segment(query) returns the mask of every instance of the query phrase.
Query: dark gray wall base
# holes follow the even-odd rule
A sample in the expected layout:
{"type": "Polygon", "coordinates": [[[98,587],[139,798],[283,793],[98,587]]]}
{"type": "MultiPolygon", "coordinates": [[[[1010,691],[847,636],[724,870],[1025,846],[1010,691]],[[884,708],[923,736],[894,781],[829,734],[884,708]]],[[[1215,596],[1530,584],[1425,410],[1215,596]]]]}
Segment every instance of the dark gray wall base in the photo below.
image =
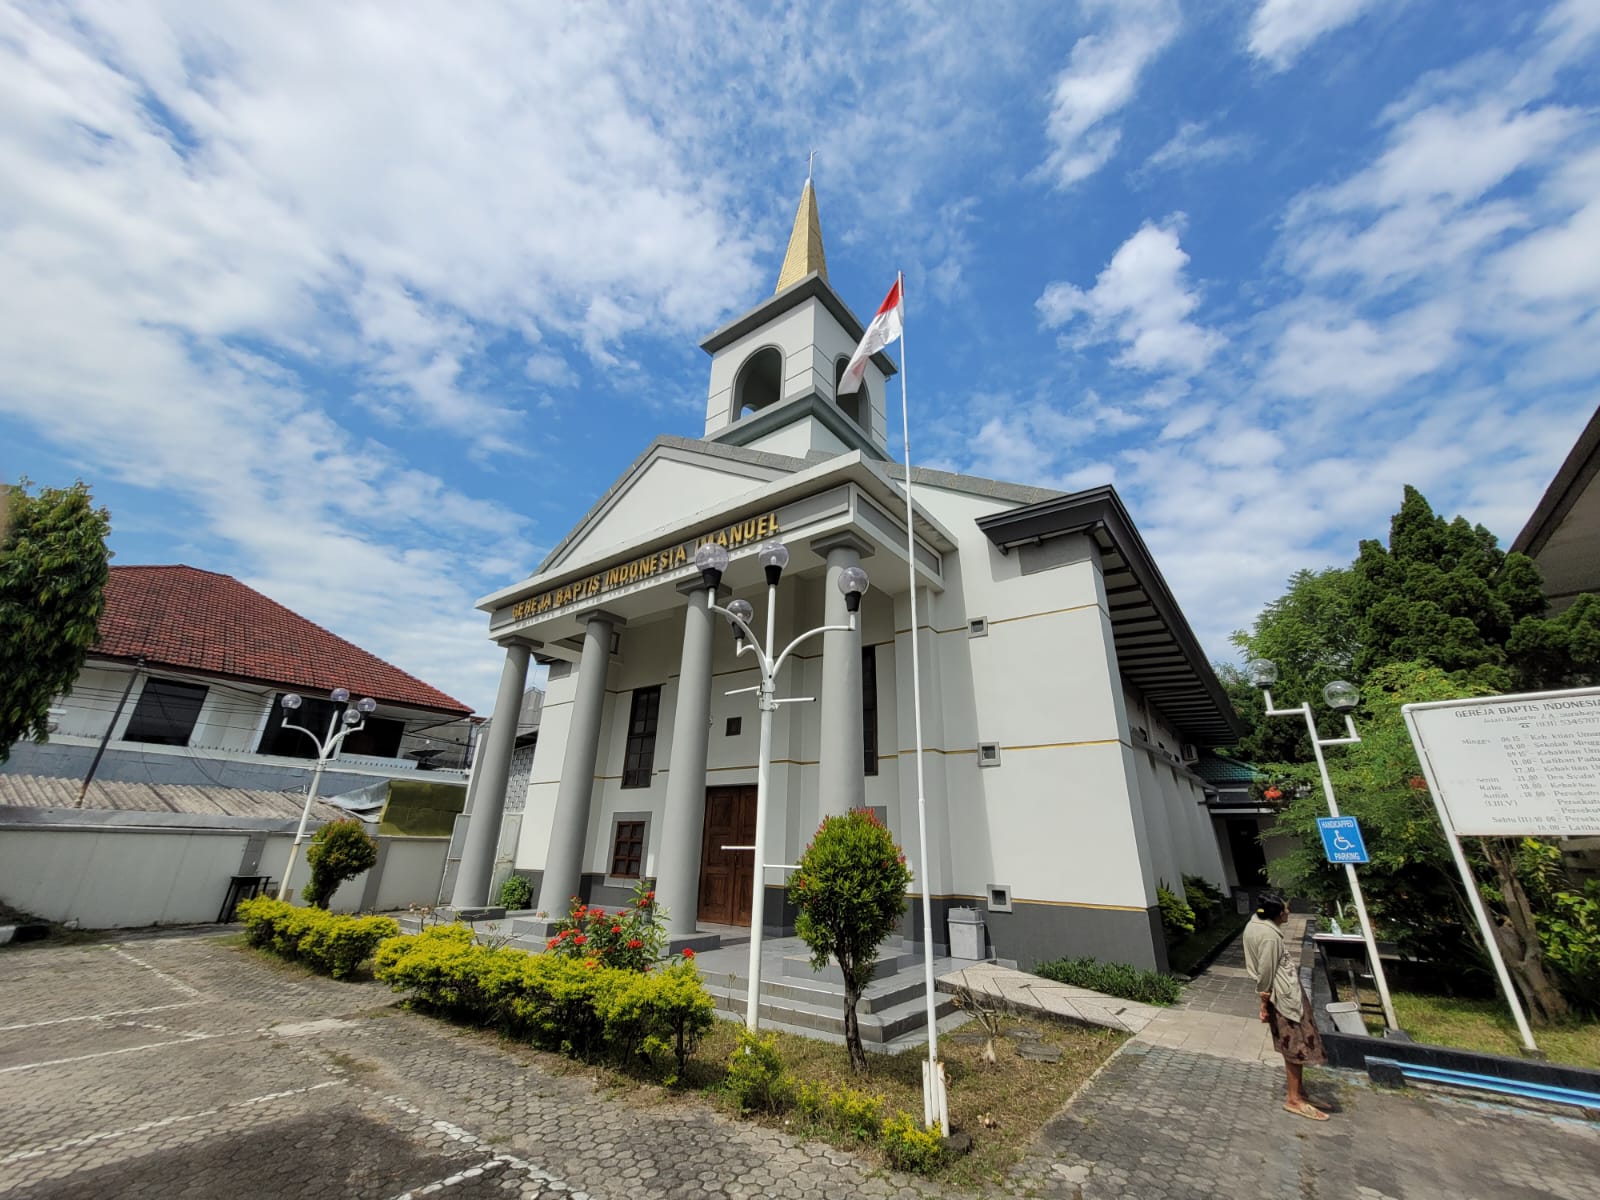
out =
{"type": "MultiPolygon", "coordinates": [[[[977,908],[985,924],[988,950],[992,956],[1016,961],[1020,969],[1028,970],[1038,963],[1064,957],[1089,956],[1104,962],[1126,963],[1142,969],[1165,971],[1169,968],[1158,907],[1141,910],[1105,909],[1013,901],[1011,912],[989,912],[982,897],[934,899],[936,949],[941,953],[947,936],[946,920],[950,907],[977,908]]],[[[911,939],[920,943],[921,906],[919,901],[911,905],[911,939]]]]}

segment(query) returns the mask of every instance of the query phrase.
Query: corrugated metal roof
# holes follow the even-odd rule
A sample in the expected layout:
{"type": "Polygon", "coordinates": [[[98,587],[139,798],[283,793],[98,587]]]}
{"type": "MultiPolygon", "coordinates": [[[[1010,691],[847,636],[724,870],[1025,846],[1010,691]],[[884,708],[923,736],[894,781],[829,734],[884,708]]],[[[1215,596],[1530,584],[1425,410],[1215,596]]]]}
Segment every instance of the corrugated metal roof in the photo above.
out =
{"type": "Polygon", "coordinates": [[[1222,756],[1202,755],[1198,761],[1191,765],[1191,770],[1204,781],[1216,785],[1232,784],[1246,787],[1255,780],[1257,772],[1250,764],[1222,756]]]}
{"type": "MultiPolygon", "coordinates": [[[[304,804],[303,793],[261,791],[245,789],[110,781],[91,783],[82,805],[84,809],[283,819],[298,819],[304,804]]],[[[78,806],[79,779],[16,774],[0,774],[0,806],[71,809],[78,806]]],[[[312,820],[322,822],[351,817],[351,812],[319,800],[312,807],[312,820]]]]}

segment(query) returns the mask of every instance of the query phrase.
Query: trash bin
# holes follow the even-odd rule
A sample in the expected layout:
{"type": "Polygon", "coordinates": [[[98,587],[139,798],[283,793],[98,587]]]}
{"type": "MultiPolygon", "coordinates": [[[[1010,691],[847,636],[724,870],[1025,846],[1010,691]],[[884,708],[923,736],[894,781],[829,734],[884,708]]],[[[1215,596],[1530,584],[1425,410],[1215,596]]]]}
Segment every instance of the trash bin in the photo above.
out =
{"type": "Polygon", "coordinates": [[[1361,1011],[1360,1003],[1355,1002],[1331,1002],[1325,1005],[1325,1010],[1332,1020],[1336,1031],[1341,1034],[1361,1036],[1369,1036],[1361,1011]]]}
{"type": "Polygon", "coordinates": [[[976,908],[953,908],[947,913],[950,953],[953,958],[978,960],[985,958],[985,924],[981,913],[976,908]]]}

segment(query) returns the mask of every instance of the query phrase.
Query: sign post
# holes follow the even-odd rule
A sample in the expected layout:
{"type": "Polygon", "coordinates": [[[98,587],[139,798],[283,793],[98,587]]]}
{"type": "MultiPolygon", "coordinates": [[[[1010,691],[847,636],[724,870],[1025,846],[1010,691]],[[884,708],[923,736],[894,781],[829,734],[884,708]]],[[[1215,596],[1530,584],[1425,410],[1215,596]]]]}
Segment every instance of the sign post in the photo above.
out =
{"type": "Polygon", "coordinates": [[[1497,976],[1526,1050],[1538,1053],[1533,1036],[1460,843],[1462,836],[1579,836],[1600,833],[1600,688],[1578,689],[1404,705],[1402,711],[1438,815],[1497,976]]]}

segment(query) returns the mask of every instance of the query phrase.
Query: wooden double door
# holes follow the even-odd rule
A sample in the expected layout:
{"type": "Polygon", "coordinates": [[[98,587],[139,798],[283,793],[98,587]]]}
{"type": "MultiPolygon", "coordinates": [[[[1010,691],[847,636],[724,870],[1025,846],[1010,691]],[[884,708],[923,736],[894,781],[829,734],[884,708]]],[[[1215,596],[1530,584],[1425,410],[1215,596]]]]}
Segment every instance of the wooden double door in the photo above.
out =
{"type": "Polygon", "coordinates": [[[750,925],[755,871],[755,853],[751,850],[726,850],[727,846],[752,846],[755,839],[756,807],[756,788],[752,786],[708,788],[706,800],[700,872],[698,920],[710,923],[746,926],[750,925]]]}

